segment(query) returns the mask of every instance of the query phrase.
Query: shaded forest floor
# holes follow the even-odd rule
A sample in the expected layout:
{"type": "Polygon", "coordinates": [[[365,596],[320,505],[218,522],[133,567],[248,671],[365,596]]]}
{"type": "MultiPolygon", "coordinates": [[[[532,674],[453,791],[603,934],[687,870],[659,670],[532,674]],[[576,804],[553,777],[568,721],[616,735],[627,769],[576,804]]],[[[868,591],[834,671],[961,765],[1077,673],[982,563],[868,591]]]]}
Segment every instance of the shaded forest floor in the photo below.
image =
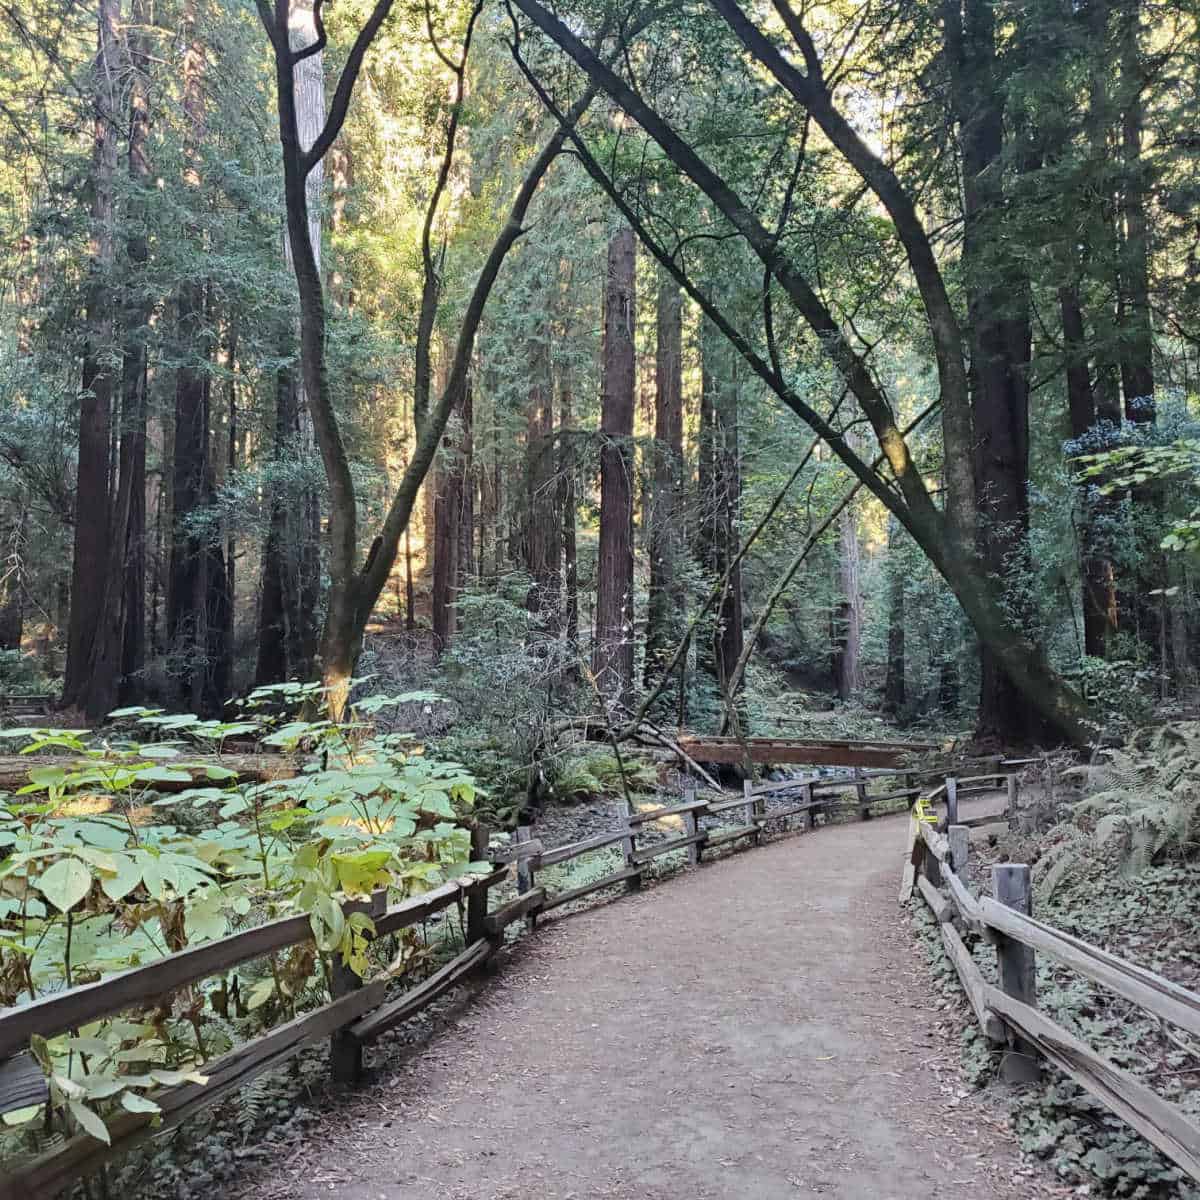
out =
{"type": "Polygon", "coordinates": [[[499,1200],[534,1195],[551,1200],[591,1197],[635,1200],[823,1197],[902,1200],[953,1191],[986,1200],[1064,1194],[1017,1153],[1002,1091],[969,1092],[959,1079],[959,1041],[946,1035],[940,999],[895,896],[904,842],[904,817],[828,827],[720,861],[564,920],[509,947],[497,978],[488,981],[421,1047],[377,1046],[384,1065],[371,1084],[332,1103],[302,1141],[245,1167],[226,1195],[267,1200],[301,1200],[334,1194],[351,1200],[499,1200]]]}

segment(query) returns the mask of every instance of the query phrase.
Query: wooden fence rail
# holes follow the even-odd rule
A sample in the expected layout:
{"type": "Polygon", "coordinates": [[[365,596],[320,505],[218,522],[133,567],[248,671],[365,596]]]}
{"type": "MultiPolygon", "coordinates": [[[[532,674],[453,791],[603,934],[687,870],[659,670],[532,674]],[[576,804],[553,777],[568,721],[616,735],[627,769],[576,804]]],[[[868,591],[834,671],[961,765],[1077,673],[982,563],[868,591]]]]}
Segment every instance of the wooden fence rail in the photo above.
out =
{"type": "MultiPolygon", "coordinates": [[[[0,1200],[29,1200],[56,1195],[77,1179],[96,1172],[111,1158],[174,1126],[315,1042],[329,1038],[333,1078],[353,1083],[361,1068],[361,1046],[415,1014],[478,969],[493,956],[510,924],[524,920],[531,928],[542,914],[609,887],[638,888],[652,861],[681,849],[695,865],[709,849],[744,839],[754,846],[768,827],[798,816],[811,828],[816,817],[844,807],[866,817],[874,804],[897,799],[915,800],[918,791],[909,775],[903,789],[871,793],[872,781],[905,776],[903,771],[858,768],[844,776],[813,776],[747,789],[741,797],[702,799],[689,791],[682,802],[632,814],[616,829],[550,849],[523,827],[511,845],[491,852],[481,829],[473,830],[473,860],[490,859],[495,869],[484,877],[460,878],[386,908],[383,894],[355,906],[371,913],[377,938],[414,925],[433,913],[458,905],[466,910],[466,948],[423,982],[389,999],[387,977],[364,981],[337,965],[328,1003],[240,1045],[201,1067],[208,1083],[189,1083],[153,1092],[161,1116],[120,1111],[107,1119],[112,1146],[81,1133],[0,1174],[0,1200]],[[537,883],[537,873],[587,854],[620,845],[622,865],[591,882],[554,893],[537,883]],[[516,871],[517,895],[488,913],[490,891],[516,871]],[[662,830],[662,822],[672,822],[680,832],[662,830]],[[736,824],[702,825],[732,819],[736,824]]],[[[93,983],[51,994],[25,1006],[0,1012],[0,1113],[46,1100],[46,1080],[26,1052],[31,1036],[50,1037],[147,1002],[250,961],[311,940],[308,916],[298,914],[230,935],[93,983]]]]}
{"type": "MultiPolygon", "coordinates": [[[[1042,1013],[1036,1008],[1035,953],[1043,953],[1155,1016],[1200,1036],[1200,995],[1170,980],[1037,920],[1031,913],[1032,887],[1029,867],[1017,863],[992,867],[992,896],[975,897],[966,884],[968,831],[965,824],[950,825],[944,834],[914,814],[910,821],[908,851],[901,886],[902,903],[917,891],[939,923],[943,944],[985,1037],[1003,1050],[1001,1074],[1013,1084],[1037,1079],[1040,1059],[1053,1064],[1143,1136],[1194,1179],[1200,1182],[1200,1124],[1042,1013]],[[958,929],[989,941],[996,948],[999,986],[988,984],[958,929]]],[[[926,799],[946,798],[952,811],[954,798],[970,790],[954,786],[977,781],[950,780],[926,799]]]]}

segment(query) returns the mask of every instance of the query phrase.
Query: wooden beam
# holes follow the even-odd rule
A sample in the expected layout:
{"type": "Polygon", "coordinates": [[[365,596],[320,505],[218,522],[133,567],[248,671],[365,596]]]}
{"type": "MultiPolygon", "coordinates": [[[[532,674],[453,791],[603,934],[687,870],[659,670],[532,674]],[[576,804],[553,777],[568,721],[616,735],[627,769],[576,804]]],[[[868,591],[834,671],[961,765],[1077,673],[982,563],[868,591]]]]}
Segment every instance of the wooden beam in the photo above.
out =
{"type": "Polygon", "coordinates": [[[574,858],[590,851],[613,845],[623,841],[628,835],[628,829],[624,827],[597,835],[545,851],[541,854],[539,866],[543,869],[574,858]]]}
{"type": "Polygon", "coordinates": [[[949,899],[943,895],[928,877],[922,875],[917,878],[917,886],[939,925],[950,921],[953,906],[949,899]]]}
{"type": "Polygon", "coordinates": [[[988,992],[987,985],[978,966],[956,930],[948,923],[941,927],[943,944],[960,980],[976,1018],[987,1039],[994,1044],[1002,1044],[1005,1039],[1004,1026],[1000,1019],[988,1006],[988,992]]]}
{"type": "Polygon", "coordinates": [[[119,1112],[106,1119],[112,1141],[109,1147],[85,1134],[74,1137],[21,1167],[6,1171],[0,1179],[0,1200],[30,1200],[34,1197],[54,1196],[79,1177],[96,1172],[110,1157],[127,1152],[146,1138],[174,1127],[188,1117],[242,1087],[249,1080],[281,1064],[305,1046],[324,1038],[380,1003],[386,993],[387,979],[378,979],[356,991],[238,1047],[199,1069],[208,1081],[204,1085],[191,1083],[150,1093],[162,1111],[160,1123],[151,1129],[151,1115],[119,1112]]]}
{"type": "Polygon", "coordinates": [[[1200,1127],[1176,1107],[1152,1091],[1136,1078],[1115,1065],[1038,1011],[995,988],[987,987],[985,1001],[1024,1041],[1033,1045],[1046,1059],[1071,1078],[1165,1154],[1195,1180],[1200,1182],[1200,1127]]]}
{"type": "Polygon", "coordinates": [[[651,845],[635,850],[633,860],[636,865],[642,865],[655,858],[671,852],[708,839],[709,835],[704,833],[675,838],[664,842],[651,845]]]}
{"type": "Polygon", "coordinates": [[[742,826],[720,832],[708,834],[707,847],[715,847],[745,837],[753,837],[761,831],[758,824],[742,826]]]}
{"type": "Polygon", "coordinates": [[[757,763],[896,767],[904,765],[909,756],[937,748],[929,743],[857,742],[850,741],[753,738],[684,737],[679,739],[679,745],[689,756],[702,762],[737,764],[743,762],[748,752],[751,761],[757,763]]]}
{"type": "Polygon", "coordinates": [[[492,952],[491,942],[485,939],[474,943],[423,982],[407,991],[400,998],[381,1006],[350,1026],[346,1032],[360,1043],[371,1040],[420,1011],[438,997],[461,981],[492,952]]]}
{"type": "Polygon", "coordinates": [[[541,908],[546,896],[544,887],[537,887],[520,895],[487,916],[484,921],[484,926],[487,932],[494,935],[501,933],[511,923],[541,908]]]}
{"type": "Polygon", "coordinates": [[[48,1080],[37,1061],[29,1053],[21,1053],[0,1063],[0,1114],[45,1103],[49,1097],[48,1080]]]}
{"type": "Polygon", "coordinates": [[[592,882],[558,894],[548,899],[543,905],[541,911],[543,913],[570,902],[581,898],[595,891],[622,883],[627,883],[636,877],[640,879],[641,872],[638,868],[632,867],[619,870],[592,882]]]}
{"type": "Polygon", "coordinates": [[[1131,1001],[1140,1007],[1196,1036],[1200,1036],[1200,995],[1163,977],[1045,924],[1032,917],[1019,913],[985,896],[978,903],[981,919],[988,926],[1008,937],[1050,957],[1131,1001]]]}
{"type": "MultiPolygon", "coordinates": [[[[284,918],[164,957],[97,982],[54,993],[0,1015],[0,1059],[25,1049],[32,1035],[51,1036],[152,999],[255,958],[310,940],[313,935],[307,914],[284,918]]],[[[375,920],[377,936],[414,924],[433,912],[450,906],[478,889],[485,889],[506,876],[503,871],[479,879],[451,881],[427,893],[401,901],[375,920]]]]}

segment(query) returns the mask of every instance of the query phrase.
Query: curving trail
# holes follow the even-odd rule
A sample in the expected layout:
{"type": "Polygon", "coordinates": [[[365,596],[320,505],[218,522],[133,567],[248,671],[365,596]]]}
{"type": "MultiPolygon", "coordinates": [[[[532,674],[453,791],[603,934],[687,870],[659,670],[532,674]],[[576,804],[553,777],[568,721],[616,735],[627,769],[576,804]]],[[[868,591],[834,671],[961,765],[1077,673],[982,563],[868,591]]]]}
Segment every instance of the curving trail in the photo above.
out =
{"type": "Polygon", "coordinates": [[[244,1177],[239,1194],[259,1200],[305,1200],[332,1195],[350,1200],[675,1200],[789,1200],[814,1196],[852,1200],[910,1200],[950,1194],[988,1200],[1029,1197],[1038,1186],[1021,1163],[995,1097],[965,1093],[957,1080],[957,1041],[946,1044],[926,964],[895,901],[907,819],[894,817],[825,828],[732,856],[556,923],[511,948],[501,969],[421,1051],[333,1108],[297,1156],[244,1177]]]}

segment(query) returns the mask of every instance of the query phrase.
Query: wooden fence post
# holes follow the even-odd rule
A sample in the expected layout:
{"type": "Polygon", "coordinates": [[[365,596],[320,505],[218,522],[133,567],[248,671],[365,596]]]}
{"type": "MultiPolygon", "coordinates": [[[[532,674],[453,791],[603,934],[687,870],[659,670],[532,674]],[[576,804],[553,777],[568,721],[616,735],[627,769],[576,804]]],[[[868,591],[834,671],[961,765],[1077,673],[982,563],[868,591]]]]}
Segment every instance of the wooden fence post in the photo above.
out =
{"type": "MultiPolygon", "coordinates": [[[[1034,949],[1004,935],[994,932],[997,949],[999,985],[1003,992],[1026,1005],[1036,1008],[1036,965],[1034,949]]],[[[992,867],[992,889],[996,901],[1026,915],[1032,915],[1032,892],[1030,867],[1023,864],[1000,864],[992,867]]],[[[1002,1058],[1001,1073],[1006,1082],[1016,1085],[1036,1081],[1040,1074],[1036,1048],[1009,1031],[1008,1047],[1002,1058]]]]}
{"type": "Polygon", "coordinates": [[[757,845],[761,837],[761,829],[754,820],[758,807],[756,799],[752,796],[753,780],[743,780],[743,793],[747,802],[744,810],[744,824],[755,826],[755,832],[750,835],[751,844],[757,845]]]}
{"type": "Polygon", "coordinates": [[[956,876],[965,883],[968,868],[969,854],[969,827],[955,824],[949,827],[947,833],[951,867],[956,876]]]}
{"type": "MultiPolygon", "coordinates": [[[[530,858],[517,858],[517,889],[519,895],[523,895],[535,888],[535,871],[530,858]]],[[[531,828],[527,826],[518,826],[515,832],[516,842],[521,843],[529,842],[532,838],[531,828]]],[[[536,913],[529,913],[525,919],[527,930],[533,930],[536,926],[536,913]]]]}
{"type": "MultiPolygon", "coordinates": [[[[690,837],[697,836],[700,832],[697,814],[693,811],[683,813],[683,821],[685,834],[690,837]]],[[[689,865],[700,865],[702,852],[702,843],[695,842],[686,847],[689,865]]],[[[696,789],[685,789],[683,795],[685,803],[690,804],[696,800],[696,789]]]]}
{"type": "Polygon", "coordinates": [[[945,779],[947,818],[947,827],[958,824],[959,818],[958,807],[957,778],[952,776],[945,779]]]}
{"type": "Polygon", "coordinates": [[[1019,827],[1018,808],[1019,782],[1015,774],[1011,774],[1006,777],[1007,799],[1006,815],[1009,829],[1014,831],[1019,827]]]}
{"type": "MultiPolygon", "coordinates": [[[[485,936],[485,922],[489,898],[488,890],[482,890],[467,897],[466,941],[470,946],[485,936]]],[[[485,861],[488,855],[489,833],[487,827],[477,821],[471,828],[471,862],[485,861]]]]}
{"type": "Polygon", "coordinates": [[[919,795],[919,786],[917,782],[915,774],[911,772],[905,772],[903,776],[903,788],[910,793],[905,799],[909,810],[912,810],[919,795]]]}
{"type": "Polygon", "coordinates": [[[940,887],[942,883],[941,865],[927,842],[923,841],[924,856],[923,861],[923,871],[925,875],[935,887],[940,887]]]}
{"type": "Polygon", "coordinates": [[[871,816],[866,781],[861,767],[853,767],[853,776],[856,781],[855,790],[860,812],[860,820],[869,820],[871,816]]]}
{"type": "MultiPolygon", "coordinates": [[[[361,1081],[363,1062],[363,1045],[345,1027],[334,1032],[330,1038],[330,1065],[332,1077],[335,1083],[351,1085],[361,1081]]],[[[339,950],[334,950],[332,957],[330,976],[330,997],[336,1000],[362,987],[363,979],[345,963],[339,950]]],[[[371,901],[353,901],[343,904],[343,910],[348,920],[353,913],[367,913],[379,916],[386,907],[386,892],[374,894],[371,901]]]]}
{"type": "Polygon", "coordinates": [[[641,889],[642,878],[635,859],[636,845],[636,840],[633,827],[629,827],[628,835],[622,839],[621,844],[625,868],[638,870],[638,873],[627,878],[625,885],[627,893],[641,889]]]}

